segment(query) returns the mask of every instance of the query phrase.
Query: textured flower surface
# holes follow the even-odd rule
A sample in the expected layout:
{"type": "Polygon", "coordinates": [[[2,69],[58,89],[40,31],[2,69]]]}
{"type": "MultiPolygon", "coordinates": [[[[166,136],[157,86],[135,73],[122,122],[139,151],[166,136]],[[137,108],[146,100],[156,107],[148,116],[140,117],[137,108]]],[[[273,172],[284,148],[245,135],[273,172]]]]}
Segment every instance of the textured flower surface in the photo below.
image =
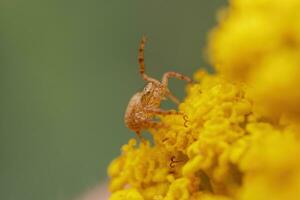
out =
{"type": "Polygon", "coordinates": [[[220,19],[220,23],[211,34],[209,46],[210,58],[217,71],[225,75],[230,80],[240,80],[246,82],[251,88],[251,92],[255,101],[261,105],[263,112],[273,115],[277,115],[283,112],[298,118],[300,115],[300,92],[299,88],[300,66],[300,0],[231,0],[231,6],[222,12],[220,19]]]}
{"type": "Polygon", "coordinates": [[[111,162],[108,171],[110,182],[111,200],[221,200],[264,200],[268,199],[277,200],[295,200],[300,199],[300,135],[299,131],[300,107],[300,94],[298,77],[300,77],[300,17],[300,0],[288,0],[284,2],[277,0],[232,0],[229,8],[222,11],[220,24],[211,34],[209,46],[210,57],[217,70],[216,74],[210,75],[201,70],[195,73],[195,83],[188,86],[186,98],[179,106],[179,111],[185,113],[188,117],[187,125],[182,117],[177,115],[160,116],[161,127],[149,130],[154,141],[141,142],[132,139],[122,147],[121,155],[111,162]]]}
{"type": "Polygon", "coordinates": [[[199,82],[189,87],[187,97],[179,107],[180,111],[185,112],[189,117],[188,127],[184,127],[184,120],[179,116],[172,116],[160,117],[164,126],[158,129],[150,130],[154,140],[152,145],[148,142],[137,145],[137,141],[132,139],[122,147],[122,154],[111,163],[108,170],[111,178],[110,189],[112,193],[111,199],[163,199],[167,200],[180,199],[267,199],[297,199],[300,195],[300,162],[299,158],[300,150],[300,143],[296,137],[296,132],[291,125],[285,125],[275,124],[264,117],[256,115],[253,111],[252,101],[247,96],[247,89],[244,85],[230,83],[218,75],[207,75],[201,71],[196,74],[196,77],[202,77],[199,82]]]}

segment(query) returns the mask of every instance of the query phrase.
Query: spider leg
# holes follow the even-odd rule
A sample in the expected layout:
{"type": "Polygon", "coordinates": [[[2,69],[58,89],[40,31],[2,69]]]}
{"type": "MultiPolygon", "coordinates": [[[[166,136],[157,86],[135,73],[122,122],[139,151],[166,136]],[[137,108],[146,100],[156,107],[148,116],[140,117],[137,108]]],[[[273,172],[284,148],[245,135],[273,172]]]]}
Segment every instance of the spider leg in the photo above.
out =
{"type": "Polygon", "coordinates": [[[143,138],[141,134],[141,131],[137,131],[135,132],[138,137],[138,138],[142,140],[143,138]]]}
{"type": "Polygon", "coordinates": [[[156,79],[152,78],[147,75],[146,75],[145,71],[144,54],[144,50],[146,41],[146,37],[144,36],[143,36],[141,41],[140,44],[138,56],[138,60],[140,68],[140,71],[139,71],[143,79],[148,82],[159,82],[156,79]]]}
{"type": "Polygon", "coordinates": [[[150,108],[145,110],[148,111],[146,112],[153,114],[162,115],[166,116],[164,115],[182,115],[183,117],[184,122],[184,126],[187,127],[187,123],[189,122],[187,115],[185,113],[176,111],[174,110],[165,110],[158,108],[150,108]]]}
{"type": "Polygon", "coordinates": [[[183,115],[183,113],[173,110],[165,110],[158,108],[146,108],[146,111],[151,114],[164,115],[183,115]]]}
{"type": "Polygon", "coordinates": [[[150,128],[157,129],[163,127],[164,125],[160,122],[150,120],[146,120],[148,121],[143,122],[143,126],[146,127],[148,128],[146,129],[152,129],[150,128]]]}
{"type": "Polygon", "coordinates": [[[172,77],[175,78],[182,80],[184,80],[190,83],[192,83],[192,80],[188,77],[182,74],[176,72],[172,72],[172,71],[170,72],[166,72],[163,76],[162,80],[162,84],[166,86],[168,85],[168,79],[172,77]]]}
{"type": "Polygon", "coordinates": [[[169,90],[166,95],[168,98],[176,104],[178,104],[176,105],[180,104],[180,102],[177,98],[177,97],[173,95],[169,90]]]}
{"type": "Polygon", "coordinates": [[[141,135],[141,131],[136,131],[136,134],[141,142],[145,144],[146,143],[146,139],[141,135]]]}

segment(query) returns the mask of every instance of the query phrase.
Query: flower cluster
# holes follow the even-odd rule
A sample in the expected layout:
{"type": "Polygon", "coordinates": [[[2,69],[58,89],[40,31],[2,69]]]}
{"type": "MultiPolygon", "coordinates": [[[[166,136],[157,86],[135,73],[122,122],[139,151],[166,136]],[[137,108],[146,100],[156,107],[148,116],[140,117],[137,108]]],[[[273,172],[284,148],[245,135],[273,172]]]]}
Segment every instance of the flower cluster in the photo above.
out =
{"type": "Polygon", "coordinates": [[[300,91],[298,87],[300,74],[300,7],[300,1],[296,0],[232,0],[230,8],[223,11],[220,17],[220,25],[215,28],[210,36],[209,50],[210,60],[216,68],[218,72],[224,74],[231,81],[243,81],[249,85],[251,90],[250,92],[254,99],[258,104],[260,112],[270,116],[277,117],[283,113],[294,118],[300,116],[300,91]]]}
{"type": "Polygon", "coordinates": [[[160,116],[161,127],[149,130],[153,140],[139,143],[134,139],[123,145],[121,155],[110,164],[108,171],[110,182],[111,200],[263,200],[267,199],[278,200],[293,200],[300,199],[300,136],[299,132],[300,106],[300,90],[297,88],[300,62],[300,0],[288,0],[284,2],[277,0],[232,0],[230,7],[220,12],[220,25],[210,34],[209,51],[210,58],[217,70],[216,74],[210,75],[201,70],[195,73],[195,83],[188,86],[186,99],[177,108],[188,116],[188,124],[184,121],[182,117],[177,115],[160,116]]]}

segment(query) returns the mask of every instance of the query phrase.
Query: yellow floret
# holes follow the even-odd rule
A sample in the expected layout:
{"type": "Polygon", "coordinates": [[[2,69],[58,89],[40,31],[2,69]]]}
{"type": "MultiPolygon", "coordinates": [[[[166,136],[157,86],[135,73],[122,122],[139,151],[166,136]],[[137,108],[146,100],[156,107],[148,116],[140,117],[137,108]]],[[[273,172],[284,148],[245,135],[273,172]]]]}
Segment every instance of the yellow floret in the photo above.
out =
{"type": "Polygon", "coordinates": [[[240,168],[245,174],[243,187],[239,193],[239,198],[242,200],[252,200],[254,199],[259,200],[270,199],[274,200],[299,199],[300,195],[300,161],[299,157],[300,153],[300,142],[295,138],[294,134],[287,131],[283,132],[267,126],[263,127],[251,127],[252,131],[257,135],[251,139],[251,145],[249,145],[249,149],[240,163],[240,168]]]}
{"type": "Polygon", "coordinates": [[[111,195],[110,200],[144,200],[144,199],[138,191],[134,189],[126,189],[128,190],[124,190],[118,191],[112,194],[112,197],[111,195]]]}

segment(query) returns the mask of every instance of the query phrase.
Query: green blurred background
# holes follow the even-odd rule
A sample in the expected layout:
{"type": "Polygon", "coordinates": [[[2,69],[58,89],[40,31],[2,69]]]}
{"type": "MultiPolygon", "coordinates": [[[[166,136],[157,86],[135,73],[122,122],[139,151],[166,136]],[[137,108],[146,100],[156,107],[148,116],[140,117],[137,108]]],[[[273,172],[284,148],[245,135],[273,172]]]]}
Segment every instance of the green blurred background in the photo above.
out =
{"type": "MultiPolygon", "coordinates": [[[[143,34],[147,35],[146,58],[147,73],[159,79],[165,71],[172,70],[181,72],[190,76],[201,66],[208,66],[202,57],[208,31],[216,22],[216,10],[226,4],[226,0],[192,0],[188,1],[154,0],[133,0],[129,1],[115,0],[88,0],[84,1],[70,0],[2,0],[0,4],[0,89],[1,93],[0,104],[0,142],[1,146],[0,185],[0,200],[70,200],[106,179],[106,168],[110,161],[119,154],[120,146],[135,135],[124,126],[123,115],[129,99],[135,92],[143,87],[144,83],[138,73],[137,54],[139,42],[143,34]]],[[[176,95],[183,99],[185,85],[182,81],[172,80],[171,87],[176,95]]]]}

